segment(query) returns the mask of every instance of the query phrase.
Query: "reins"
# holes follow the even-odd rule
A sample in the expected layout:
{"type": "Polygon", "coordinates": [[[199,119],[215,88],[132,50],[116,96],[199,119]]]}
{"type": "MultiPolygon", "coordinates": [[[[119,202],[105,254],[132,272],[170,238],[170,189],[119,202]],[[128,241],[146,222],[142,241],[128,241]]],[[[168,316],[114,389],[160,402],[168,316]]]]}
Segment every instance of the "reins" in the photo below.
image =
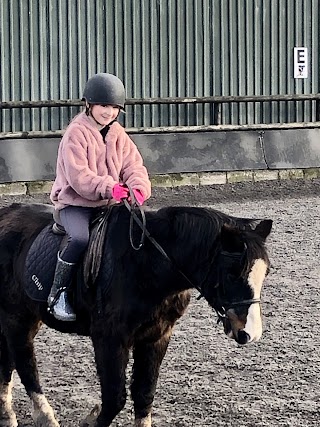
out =
{"type": "Polygon", "coordinates": [[[127,199],[123,199],[124,204],[130,213],[130,218],[129,237],[131,245],[134,250],[140,250],[144,243],[145,238],[146,236],[149,240],[156,248],[176,269],[179,273],[193,288],[197,289],[200,294],[200,297],[203,297],[201,287],[195,284],[183,273],[169,256],[160,244],[153,238],[149,232],[146,227],[146,220],[144,211],[141,207],[136,201],[133,191],[129,188],[132,204],[129,203],[127,199]],[[140,241],[138,246],[135,245],[133,241],[133,221],[135,221],[142,231],[140,241]],[[141,215],[141,221],[136,213],[136,209],[138,209],[141,215]]]}
{"type": "MultiPolygon", "coordinates": [[[[130,213],[130,218],[129,237],[132,248],[137,251],[141,249],[144,243],[146,237],[156,248],[175,268],[184,279],[189,283],[191,287],[197,289],[199,293],[198,300],[203,297],[202,286],[195,285],[179,268],[173,260],[169,256],[163,248],[151,235],[146,226],[146,219],[144,211],[138,203],[131,188],[129,188],[131,203],[131,205],[126,198],[122,201],[130,213]],[[142,232],[138,246],[135,245],[133,239],[133,220],[138,225],[142,232]],[[137,214],[136,210],[140,211],[141,221],[137,214]]],[[[230,302],[221,298],[217,293],[217,303],[213,307],[217,314],[218,318],[218,322],[228,317],[227,316],[227,311],[231,308],[239,307],[259,303],[261,302],[260,298],[256,298],[230,302]]],[[[222,251],[222,256],[237,257],[240,255],[228,254],[222,251]]],[[[218,283],[217,290],[219,287],[218,283]]]]}

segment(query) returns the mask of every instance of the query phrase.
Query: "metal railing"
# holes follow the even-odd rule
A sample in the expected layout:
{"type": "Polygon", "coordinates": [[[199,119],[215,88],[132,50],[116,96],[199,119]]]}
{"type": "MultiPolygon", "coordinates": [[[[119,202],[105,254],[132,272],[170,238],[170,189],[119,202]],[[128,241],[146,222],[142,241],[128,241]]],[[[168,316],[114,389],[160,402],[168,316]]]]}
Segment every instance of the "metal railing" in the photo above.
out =
{"type": "MultiPolygon", "coordinates": [[[[126,100],[126,105],[156,105],[167,104],[171,105],[180,104],[214,104],[214,117],[213,124],[209,125],[191,126],[166,126],[154,127],[126,128],[127,132],[132,134],[137,133],[158,133],[181,132],[213,131],[244,130],[280,129],[295,128],[309,128],[320,127],[320,93],[315,94],[269,95],[237,96],[219,96],[197,97],[179,97],[157,98],[130,98],[126,100]],[[315,101],[315,115],[316,121],[312,122],[276,123],[264,124],[253,124],[235,125],[221,124],[221,111],[223,104],[240,103],[254,103],[291,102],[294,101],[315,101]]],[[[4,101],[0,102],[0,109],[44,108],[47,107],[79,107],[84,105],[83,101],[79,99],[69,99],[65,100],[49,100],[27,101],[4,101]]],[[[63,134],[63,130],[55,131],[33,131],[11,132],[0,132],[0,139],[17,138],[59,137],[63,134]]]]}

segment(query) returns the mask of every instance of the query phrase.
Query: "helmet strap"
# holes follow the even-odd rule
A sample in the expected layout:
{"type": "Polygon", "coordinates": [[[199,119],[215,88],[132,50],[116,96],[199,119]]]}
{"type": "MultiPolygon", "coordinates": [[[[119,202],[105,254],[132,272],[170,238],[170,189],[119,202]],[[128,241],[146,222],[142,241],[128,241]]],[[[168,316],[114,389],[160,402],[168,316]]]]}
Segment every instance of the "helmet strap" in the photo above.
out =
{"type": "Polygon", "coordinates": [[[90,114],[90,105],[86,100],[85,107],[85,113],[88,117],[90,114]]]}

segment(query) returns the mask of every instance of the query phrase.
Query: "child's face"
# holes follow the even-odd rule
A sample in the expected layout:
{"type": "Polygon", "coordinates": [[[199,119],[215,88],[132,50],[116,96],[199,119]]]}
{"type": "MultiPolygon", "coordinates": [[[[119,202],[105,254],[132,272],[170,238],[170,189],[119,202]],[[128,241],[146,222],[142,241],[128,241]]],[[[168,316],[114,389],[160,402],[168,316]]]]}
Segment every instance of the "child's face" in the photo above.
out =
{"type": "Polygon", "coordinates": [[[105,126],[112,122],[115,118],[116,119],[119,113],[119,107],[110,105],[93,105],[91,108],[91,113],[95,120],[102,125],[105,126]]]}

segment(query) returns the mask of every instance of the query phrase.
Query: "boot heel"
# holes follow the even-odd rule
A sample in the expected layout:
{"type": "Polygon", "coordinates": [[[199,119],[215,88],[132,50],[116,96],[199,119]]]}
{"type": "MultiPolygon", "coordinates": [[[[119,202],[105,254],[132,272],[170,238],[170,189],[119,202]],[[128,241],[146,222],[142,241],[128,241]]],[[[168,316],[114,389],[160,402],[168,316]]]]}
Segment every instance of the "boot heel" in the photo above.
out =
{"type": "Polygon", "coordinates": [[[76,319],[76,315],[68,301],[66,291],[62,291],[57,301],[53,306],[52,311],[53,316],[58,320],[63,321],[75,321],[76,319]]]}

